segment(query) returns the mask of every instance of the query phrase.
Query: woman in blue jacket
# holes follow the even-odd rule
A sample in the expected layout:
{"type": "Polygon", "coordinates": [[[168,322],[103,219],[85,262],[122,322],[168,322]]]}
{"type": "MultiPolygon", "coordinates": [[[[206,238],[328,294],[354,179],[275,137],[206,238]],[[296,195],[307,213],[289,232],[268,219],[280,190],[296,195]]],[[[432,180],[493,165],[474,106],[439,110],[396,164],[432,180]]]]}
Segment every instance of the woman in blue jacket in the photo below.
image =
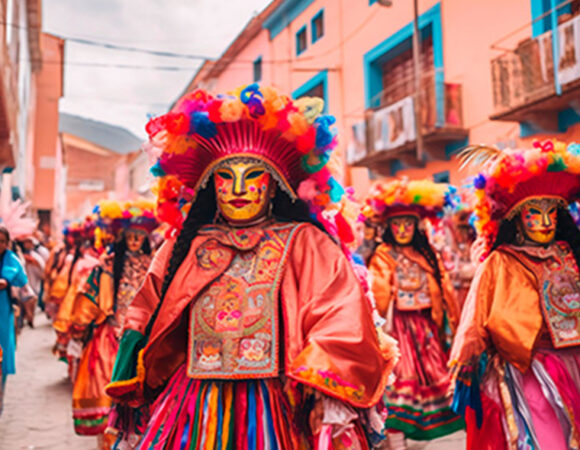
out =
{"type": "Polygon", "coordinates": [[[22,287],[27,284],[28,280],[24,269],[20,261],[15,253],[8,249],[10,240],[10,236],[8,231],[5,227],[0,227],[0,345],[3,354],[2,361],[2,387],[4,387],[6,376],[15,373],[15,334],[14,317],[12,301],[10,293],[12,287],[22,287]]]}

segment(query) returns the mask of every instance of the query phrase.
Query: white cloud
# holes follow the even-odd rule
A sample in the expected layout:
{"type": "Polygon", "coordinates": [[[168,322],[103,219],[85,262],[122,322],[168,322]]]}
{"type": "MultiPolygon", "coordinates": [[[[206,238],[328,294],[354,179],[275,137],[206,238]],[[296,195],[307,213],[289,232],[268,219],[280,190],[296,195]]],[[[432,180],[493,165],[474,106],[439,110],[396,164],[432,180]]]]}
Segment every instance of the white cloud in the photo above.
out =
{"type": "MultiPolygon", "coordinates": [[[[209,0],[110,0],[89,1],[68,0],[45,0],[43,6],[43,30],[60,36],[82,38],[142,48],[215,57],[220,55],[253,15],[265,7],[271,0],[245,0],[241,1],[209,0]]],[[[123,126],[142,137],[148,114],[161,114],[173,102],[194,74],[200,61],[168,58],[114,50],[66,42],[65,92],[60,104],[60,110],[123,126]],[[74,63],[92,63],[184,67],[192,70],[168,71],[106,67],[82,66],[74,63]]]]}

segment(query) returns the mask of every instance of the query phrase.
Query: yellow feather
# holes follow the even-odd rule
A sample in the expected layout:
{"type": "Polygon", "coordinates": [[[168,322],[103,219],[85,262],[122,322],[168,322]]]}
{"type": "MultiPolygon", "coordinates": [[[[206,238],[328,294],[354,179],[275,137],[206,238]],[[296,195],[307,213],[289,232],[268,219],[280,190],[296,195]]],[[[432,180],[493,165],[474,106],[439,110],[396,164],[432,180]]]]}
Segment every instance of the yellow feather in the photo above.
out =
{"type": "Polygon", "coordinates": [[[502,157],[502,152],[498,147],[479,144],[481,145],[471,145],[464,148],[459,152],[457,157],[460,162],[460,170],[464,169],[468,166],[479,166],[496,159],[502,157]]]}

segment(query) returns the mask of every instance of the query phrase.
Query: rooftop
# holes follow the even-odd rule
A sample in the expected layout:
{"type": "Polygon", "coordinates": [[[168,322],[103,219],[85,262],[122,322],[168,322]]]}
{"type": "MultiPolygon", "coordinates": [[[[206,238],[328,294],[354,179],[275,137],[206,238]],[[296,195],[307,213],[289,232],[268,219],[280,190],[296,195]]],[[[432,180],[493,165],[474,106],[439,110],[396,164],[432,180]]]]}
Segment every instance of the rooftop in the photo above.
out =
{"type": "Polygon", "coordinates": [[[59,132],[74,135],[94,144],[113,151],[120,154],[126,154],[138,150],[143,140],[138,137],[123,127],[70,114],[61,112],[59,116],[59,132]]]}

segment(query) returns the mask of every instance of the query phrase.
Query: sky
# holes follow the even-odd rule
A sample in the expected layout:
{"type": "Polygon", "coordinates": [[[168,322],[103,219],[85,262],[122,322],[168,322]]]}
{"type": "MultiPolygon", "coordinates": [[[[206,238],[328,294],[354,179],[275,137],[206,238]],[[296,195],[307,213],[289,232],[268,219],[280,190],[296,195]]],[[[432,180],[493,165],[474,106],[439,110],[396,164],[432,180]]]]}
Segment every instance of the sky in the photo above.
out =
{"type": "MultiPolygon", "coordinates": [[[[74,38],[145,49],[216,58],[222,53],[250,19],[267,5],[271,0],[83,0],[43,0],[43,31],[65,38],[74,38]]],[[[116,50],[69,41],[65,45],[64,97],[59,101],[61,111],[125,127],[141,138],[145,138],[144,126],[150,116],[164,113],[191,79],[200,63],[201,59],[180,59],[116,50]],[[140,66],[136,68],[110,67],[112,65],[140,66]],[[183,68],[183,70],[160,70],[151,68],[183,68]]],[[[252,68],[248,62],[248,72],[252,68]]]]}

